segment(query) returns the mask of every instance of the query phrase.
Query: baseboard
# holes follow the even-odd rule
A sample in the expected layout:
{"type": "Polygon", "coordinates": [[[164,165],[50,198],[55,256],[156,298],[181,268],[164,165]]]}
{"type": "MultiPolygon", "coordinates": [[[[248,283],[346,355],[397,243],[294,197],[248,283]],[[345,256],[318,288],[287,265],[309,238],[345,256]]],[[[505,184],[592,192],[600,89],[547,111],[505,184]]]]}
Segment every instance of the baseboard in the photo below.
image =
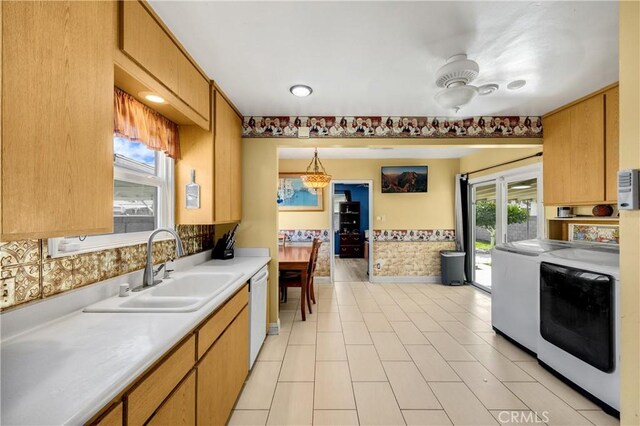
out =
{"type": "Polygon", "coordinates": [[[441,283],[441,276],[378,276],[374,275],[368,280],[372,283],[393,283],[397,284],[408,283],[441,283]]]}
{"type": "Polygon", "coordinates": [[[314,278],[314,282],[318,284],[331,284],[331,277],[329,276],[315,276],[314,278]]]}
{"type": "Polygon", "coordinates": [[[277,322],[273,323],[273,322],[269,324],[269,328],[268,333],[270,335],[278,335],[280,330],[280,319],[278,319],[277,322]]]}

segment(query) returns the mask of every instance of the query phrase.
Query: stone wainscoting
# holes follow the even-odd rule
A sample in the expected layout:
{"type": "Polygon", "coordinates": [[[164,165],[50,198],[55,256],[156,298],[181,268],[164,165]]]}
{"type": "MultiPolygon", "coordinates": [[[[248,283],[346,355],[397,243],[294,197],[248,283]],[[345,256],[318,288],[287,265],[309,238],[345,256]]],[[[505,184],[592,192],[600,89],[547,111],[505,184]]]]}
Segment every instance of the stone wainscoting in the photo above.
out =
{"type": "Polygon", "coordinates": [[[315,276],[320,277],[330,277],[330,256],[329,258],[330,250],[330,242],[322,242],[319,249],[318,256],[318,260],[316,266],[315,276]]]}
{"type": "Polygon", "coordinates": [[[441,275],[440,250],[455,250],[455,242],[449,241],[419,242],[376,241],[373,244],[374,269],[373,267],[374,276],[389,277],[437,277],[441,275]]]}
{"type": "MultiPolygon", "coordinates": [[[[382,229],[373,231],[373,254],[374,262],[373,275],[379,277],[439,277],[441,273],[440,264],[440,250],[455,250],[455,231],[451,229],[382,229]]],[[[290,229],[279,231],[286,239],[288,244],[310,244],[313,238],[320,238],[322,242],[319,252],[315,276],[320,277],[330,277],[330,253],[329,230],[325,229],[290,229]]]]}
{"type": "MultiPolygon", "coordinates": [[[[22,240],[10,242],[0,242],[0,285],[1,291],[0,310],[5,310],[19,305],[48,297],[144,268],[146,257],[146,244],[140,244],[75,255],[52,258],[48,255],[47,240],[22,240]]],[[[214,243],[214,225],[178,225],[177,230],[182,240],[187,255],[195,254],[212,248],[214,243]]],[[[154,242],[154,263],[160,263],[169,260],[175,254],[175,244],[173,240],[154,242]]]]}

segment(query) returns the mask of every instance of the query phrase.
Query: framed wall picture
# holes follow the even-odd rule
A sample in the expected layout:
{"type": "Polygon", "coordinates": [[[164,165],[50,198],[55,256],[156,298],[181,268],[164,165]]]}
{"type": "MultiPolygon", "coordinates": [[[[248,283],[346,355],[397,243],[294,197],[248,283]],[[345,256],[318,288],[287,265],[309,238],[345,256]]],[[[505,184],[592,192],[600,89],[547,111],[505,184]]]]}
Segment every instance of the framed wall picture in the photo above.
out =
{"type": "Polygon", "coordinates": [[[277,199],[280,211],[323,211],[323,190],[309,188],[304,185],[300,177],[304,172],[298,173],[279,173],[279,179],[277,199]]]}
{"type": "Polygon", "coordinates": [[[426,193],[428,185],[428,166],[386,166],[381,168],[381,193],[426,193]]]}

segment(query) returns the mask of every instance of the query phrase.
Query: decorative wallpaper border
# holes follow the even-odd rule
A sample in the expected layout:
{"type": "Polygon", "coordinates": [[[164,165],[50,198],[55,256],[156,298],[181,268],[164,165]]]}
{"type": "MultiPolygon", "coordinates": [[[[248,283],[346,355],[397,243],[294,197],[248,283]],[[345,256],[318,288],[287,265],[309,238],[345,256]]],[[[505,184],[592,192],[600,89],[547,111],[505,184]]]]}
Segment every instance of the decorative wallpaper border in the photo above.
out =
{"type": "Polygon", "coordinates": [[[455,230],[443,229],[411,229],[407,230],[395,229],[386,229],[384,230],[374,230],[374,241],[383,242],[432,242],[455,241],[455,230]]]}
{"type": "Polygon", "coordinates": [[[279,230],[280,234],[285,236],[287,242],[306,242],[311,243],[314,238],[319,238],[323,242],[329,242],[330,240],[329,229],[290,229],[288,230],[279,230]]]}
{"type": "Polygon", "coordinates": [[[521,138],[542,137],[542,122],[539,116],[491,116],[457,117],[395,116],[316,116],[312,117],[300,116],[248,116],[243,119],[243,136],[255,138],[297,138],[300,128],[308,128],[310,137],[317,138],[465,138],[521,138]]]}

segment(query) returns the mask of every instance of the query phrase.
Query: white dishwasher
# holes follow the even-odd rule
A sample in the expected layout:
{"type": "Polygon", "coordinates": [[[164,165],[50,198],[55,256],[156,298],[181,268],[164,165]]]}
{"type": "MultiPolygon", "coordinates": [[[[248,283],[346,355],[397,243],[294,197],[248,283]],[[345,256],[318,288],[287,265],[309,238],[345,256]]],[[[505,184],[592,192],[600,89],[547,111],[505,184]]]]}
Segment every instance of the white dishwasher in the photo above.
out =
{"type": "Polygon", "coordinates": [[[249,355],[249,369],[251,369],[255,361],[265,339],[267,322],[266,316],[267,312],[267,286],[269,274],[267,266],[265,266],[250,279],[249,284],[249,355]]]}

